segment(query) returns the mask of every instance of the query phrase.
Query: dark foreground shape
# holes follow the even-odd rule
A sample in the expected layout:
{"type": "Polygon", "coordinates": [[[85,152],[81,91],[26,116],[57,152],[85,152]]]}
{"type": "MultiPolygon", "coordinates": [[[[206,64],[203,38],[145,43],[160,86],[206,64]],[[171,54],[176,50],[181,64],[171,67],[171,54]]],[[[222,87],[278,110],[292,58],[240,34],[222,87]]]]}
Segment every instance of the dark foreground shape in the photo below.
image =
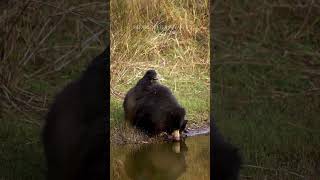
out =
{"type": "Polygon", "coordinates": [[[181,136],[181,132],[185,129],[187,122],[185,119],[185,109],[179,104],[169,88],[166,87],[157,82],[157,73],[153,70],[148,70],[142,79],[139,80],[136,86],[129,90],[125,97],[123,105],[125,114],[126,121],[150,135],[155,135],[160,133],[165,132],[171,135],[174,140],[180,140],[181,136]]]}
{"type": "Polygon", "coordinates": [[[95,58],[79,79],[68,84],[56,97],[46,117],[46,121],[43,128],[43,141],[48,170],[47,175],[47,180],[87,180],[91,179],[100,180],[107,178],[108,158],[109,151],[107,138],[109,114],[107,112],[109,102],[107,96],[109,90],[107,78],[109,75],[109,47],[103,53],[95,58]]]}
{"type": "Polygon", "coordinates": [[[182,174],[186,172],[187,166],[186,158],[186,154],[188,150],[187,146],[184,141],[175,142],[154,144],[149,144],[143,145],[136,150],[126,156],[125,165],[126,174],[133,180],[175,180],[179,178],[182,174]]]}
{"type": "Polygon", "coordinates": [[[216,127],[215,123],[211,120],[211,134],[210,138],[212,150],[211,153],[211,176],[213,179],[220,180],[238,180],[239,178],[239,173],[242,162],[242,159],[239,153],[237,148],[231,144],[225,141],[224,139],[216,127]]]}

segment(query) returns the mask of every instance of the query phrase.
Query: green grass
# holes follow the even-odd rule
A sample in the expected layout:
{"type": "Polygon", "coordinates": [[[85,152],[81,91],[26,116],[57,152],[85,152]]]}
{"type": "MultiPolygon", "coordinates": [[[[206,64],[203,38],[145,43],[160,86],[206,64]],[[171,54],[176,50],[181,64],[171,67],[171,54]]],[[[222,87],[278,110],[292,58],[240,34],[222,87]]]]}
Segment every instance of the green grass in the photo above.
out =
{"type": "Polygon", "coordinates": [[[290,1],[258,1],[252,2],[240,1],[217,1],[213,15],[214,25],[212,30],[215,47],[212,74],[213,92],[213,108],[219,128],[231,141],[239,146],[244,157],[244,167],[241,173],[242,179],[299,179],[315,177],[319,178],[319,171],[320,147],[320,122],[318,118],[320,114],[319,77],[319,51],[320,45],[319,26],[319,19],[317,13],[320,9],[314,4],[298,5],[290,1]]]}
{"type": "Polygon", "coordinates": [[[132,2],[124,0],[119,1],[111,0],[111,86],[114,93],[111,94],[111,126],[112,128],[124,122],[124,118],[122,105],[124,96],[127,91],[135,85],[148,69],[155,69],[163,79],[159,82],[169,87],[187,112],[187,119],[192,122],[201,124],[209,118],[210,86],[209,71],[209,51],[208,42],[209,38],[208,21],[208,4],[205,0],[201,3],[192,0],[184,1],[155,1],[152,3],[142,0],[132,2]]]}
{"type": "MultiPolygon", "coordinates": [[[[241,173],[242,179],[299,179],[308,178],[315,173],[315,167],[319,166],[320,152],[319,111],[320,103],[319,90],[320,86],[319,75],[320,41],[319,8],[317,4],[298,5],[295,1],[239,1],[216,1],[212,33],[215,47],[215,58],[212,64],[213,108],[219,128],[234,143],[239,146],[245,160],[244,167],[241,173]],[[293,175],[291,171],[301,176],[293,175]]],[[[75,14],[66,14],[67,19],[38,47],[39,43],[63,16],[57,15],[45,26],[49,14],[66,13],[56,8],[33,2],[25,13],[18,20],[12,33],[4,32],[9,37],[5,42],[0,44],[6,58],[0,62],[1,103],[0,116],[0,179],[42,179],[45,171],[40,136],[40,125],[54,95],[68,82],[77,77],[101,46],[101,35],[94,39],[79,59],[75,55],[81,51],[84,42],[102,27],[75,14]],[[25,65],[20,64],[26,61],[24,56],[28,49],[32,51],[39,48],[25,65]],[[70,51],[70,54],[56,63],[52,63],[70,51]],[[76,21],[80,22],[79,26],[81,30],[79,35],[76,21]],[[44,69],[33,75],[38,69],[44,69]],[[63,66],[70,59],[71,63],[63,66]],[[39,33],[44,26],[43,34],[39,33]]],[[[209,84],[208,31],[207,3],[197,3],[193,1],[156,1],[151,5],[142,0],[133,2],[142,4],[127,4],[123,1],[111,1],[113,9],[111,17],[122,21],[112,21],[111,27],[112,57],[111,76],[111,87],[121,96],[134,85],[147,69],[154,68],[166,79],[163,83],[171,88],[181,104],[186,107],[189,119],[195,122],[208,118],[209,108],[209,84]]],[[[111,111],[112,123],[123,120],[122,99],[112,94],[111,111]]],[[[98,11],[91,5],[76,9],[83,14],[89,14],[104,26],[105,16],[104,6],[98,11]]],[[[25,4],[10,4],[9,12],[17,15],[25,4]]],[[[17,16],[8,16],[1,26],[10,29],[17,16]]],[[[68,2],[63,8],[72,6],[68,2]]],[[[74,6],[84,3],[79,1],[74,6]]]]}
{"type": "Polygon", "coordinates": [[[0,179],[44,179],[45,165],[44,161],[42,145],[39,138],[40,134],[40,130],[38,126],[17,119],[17,114],[7,114],[5,119],[0,119],[2,125],[0,129],[0,139],[1,143],[0,158],[0,179]]]}

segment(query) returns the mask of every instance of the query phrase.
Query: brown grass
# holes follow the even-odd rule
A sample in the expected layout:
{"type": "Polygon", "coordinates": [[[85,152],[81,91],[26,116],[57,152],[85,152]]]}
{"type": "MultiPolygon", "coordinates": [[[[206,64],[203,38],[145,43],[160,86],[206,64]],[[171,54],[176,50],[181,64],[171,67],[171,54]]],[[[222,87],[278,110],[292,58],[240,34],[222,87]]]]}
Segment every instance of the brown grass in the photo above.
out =
{"type": "Polygon", "coordinates": [[[123,88],[137,80],[147,69],[154,68],[166,77],[180,77],[187,74],[191,76],[197,76],[201,71],[204,75],[208,75],[209,68],[208,47],[208,5],[206,1],[202,3],[197,3],[193,1],[162,1],[158,0],[151,3],[145,0],[127,1],[122,0],[118,1],[111,1],[111,85],[115,92],[123,92],[123,88]]]}
{"type": "MultiPolygon", "coordinates": [[[[84,58],[84,51],[89,55],[88,50],[102,49],[103,43],[102,39],[106,32],[106,26],[107,22],[105,18],[106,12],[106,3],[102,2],[93,2],[89,3],[79,0],[75,2],[69,1],[55,2],[32,0],[28,1],[6,1],[0,3],[0,8],[4,10],[0,17],[1,34],[0,45],[0,89],[1,95],[2,113],[8,112],[14,110],[23,115],[27,121],[37,124],[40,124],[28,114],[35,113],[39,115],[46,111],[48,104],[56,90],[52,91],[52,87],[59,83],[57,74],[61,76],[61,71],[80,63],[79,59],[84,58]]],[[[87,58],[87,62],[92,58],[87,58]]]]}

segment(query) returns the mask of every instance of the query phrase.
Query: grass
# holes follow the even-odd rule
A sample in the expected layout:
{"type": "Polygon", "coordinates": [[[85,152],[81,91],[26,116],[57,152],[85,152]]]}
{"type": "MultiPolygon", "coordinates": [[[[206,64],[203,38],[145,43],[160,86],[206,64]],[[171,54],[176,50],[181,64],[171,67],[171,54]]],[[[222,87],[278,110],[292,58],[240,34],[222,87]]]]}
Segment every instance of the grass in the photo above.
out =
{"type": "MultiPolygon", "coordinates": [[[[199,2],[192,0],[181,1],[157,0],[151,2],[146,0],[129,1],[125,0],[111,0],[111,83],[110,81],[111,89],[110,117],[111,125],[111,153],[110,170],[112,179],[128,179],[124,163],[127,155],[134,152],[133,145],[137,148],[142,147],[147,143],[151,142],[155,143],[159,142],[159,138],[149,138],[127,126],[124,122],[124,117],[122,103],[126,92],[135,85],[148,69],[155,69],[161,77],[160,83],[168,86],[181,104],[186,109],[189,122],[188,126],[203,125],[208,125],[210,106],[210,83],[209,74],[210,70],[209,55],[208,2],[204,1],[199,2]]],[[[209,149],[201,148],[199,139],[188,145],[187,160],[188,172],[181,175],[180,179],[196,179],[200,177],[204,180],[208,178],[209,163],[208,159],[209,149]]],[[[206,136],[203,144],[210,145],[206,136]]],[[[174,172],[176,167],[171,163],[174,172]]]]}
{"type": "Polygon", "coordinates": [[[148,69],[154,69],[159,73],[162,78],[161,83],[169,87],[187,112],[187,119],[192,123],[204,123],[209,117],[209,95],[210,84],[209,73],[210,69],[209,56],[208,2],[197,3],[193,0],[183,1],[164,1],[156,0],[151,3],[145,0],[131,1],[119,0],[121,1],[111,0],[111,91],[111,128],[120,126],[124,122],[123,107],[122,109],[123,98],[126,92],[135,85],[148,69]]]}
{"type": "Polygon", "coordinates": [[[104,35],[106,31],[106,1],[88,3],[83,0],[56,2],[29,0],[31,1],[9,1],[0,3],[1,14],[0,19],[0,62],[0,139],[1,143],[0,154],[0,179],[12,180],[23,179],[44,179],[45,168],[42,144],[40,139],[41,127],[45,114],[55,95],[69,82],[77,78],[94,56],[102,51],[104,35]]]}
{"type": "Polygon", "coordinates": [[[212,18],[214,23],[212,30],[215,47],[212,73],[213,97],[213,107],[218,125],[224,134],[230,138],[232,142],[238,145],[244,155],[245,163],[241,173],[242,179],[315,179],[319,177],[320,139],[320,121],[318,120],[320,103],[319,88],[319,68],[320,63],[319,58],[320,41],[319,30],[319,4],[312,1],[296,2],[283,0],[277,1],[261,1],[249,2],[237,0],[239,1],[215,1],[214,9],[212,18]]]}
{"type": "Polygon", "coordinates": [[[18,120],[16,114],[7,115],[5,119],[0,120],[2,124],[0,131],[1,148],[0,153],[0,175],[1,179],[43,179],[45,170],[43,152],[40,140],[39,138],[40,134],[40,130],[38,126],[28,124],[18,120]]]}
{"type": "MultiPolygon", "coordinates": [[[[319,55],[320,44],[319,25],[319,5],[317,1],[274,1],[268,0],[250,1],[239,0],[235,1],[215,1],[212,26],[214,55],[211,78],[213,107],[219,128],[231,141],[239,146],[244,157],[245,161],[241,175],[242,179],[311,179],[320,177],[316,173],[320,157],[319,108],[320,104],[319,91],[319,55]]],[[[1,29],[0,58],[0,90],[1,94],[0,115],[0,179],[43,179],[44,167],[42,149],[39,137],[42,120],[53,97],[66,83],[77,77],[86,64],[101,50],[106,14],[105,2],[89,4],[85,1],[43,2],[32,0],[28,2],[9,1],[9,4],[0,3],[1,15],[0,21],[1,29]]],[[[156,1],[150,5],[141,0],[128,4],[123,1],[112,1],[111,23],[112,57],[111,75],[112,99],[111,104],[113,123],[120,122],[123,117],[121,104],[124,93],[135,84],[147,69],[155,67],[165,80],[161,82],[169,86],[182,104],[187,108],[188,118],[196,122],[207,118],[210,80],[209,76],[207,3],[196,3],[196,1],[156,1]]]]}

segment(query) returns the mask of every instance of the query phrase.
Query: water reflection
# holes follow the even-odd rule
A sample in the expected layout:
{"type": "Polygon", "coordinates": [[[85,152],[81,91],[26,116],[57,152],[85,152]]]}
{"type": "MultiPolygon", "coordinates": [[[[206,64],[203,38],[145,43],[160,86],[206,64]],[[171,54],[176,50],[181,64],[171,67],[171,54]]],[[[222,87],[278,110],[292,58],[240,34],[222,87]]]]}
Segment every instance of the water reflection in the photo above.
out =
{"type": "Polygon", "coordinates": [[[113,180],[155,180],[159,179],[164,180],[168,179],[187,180],[205,180],[210,179],[210,159],[209,136],[196,136],[186,138],[184,142],[169,143],[165,142],[154,144],[145,144],[111,145],[111,155],[110,153],[111,163],[110,170],[111,174],[110,178],[113,180]]]}
{"type": "Polygon", "coordinates": [[[186,154],[188,150],[186,143],[183,141],[179,142],[175,142],[156,144],[151,144],[145,145],[136,150],[132,152],[127,154],[125,164],[125,169],[127,174],[131,179],[136,180],[175,180],[185,172],[187,167],[186,162],[186,154]]]}

